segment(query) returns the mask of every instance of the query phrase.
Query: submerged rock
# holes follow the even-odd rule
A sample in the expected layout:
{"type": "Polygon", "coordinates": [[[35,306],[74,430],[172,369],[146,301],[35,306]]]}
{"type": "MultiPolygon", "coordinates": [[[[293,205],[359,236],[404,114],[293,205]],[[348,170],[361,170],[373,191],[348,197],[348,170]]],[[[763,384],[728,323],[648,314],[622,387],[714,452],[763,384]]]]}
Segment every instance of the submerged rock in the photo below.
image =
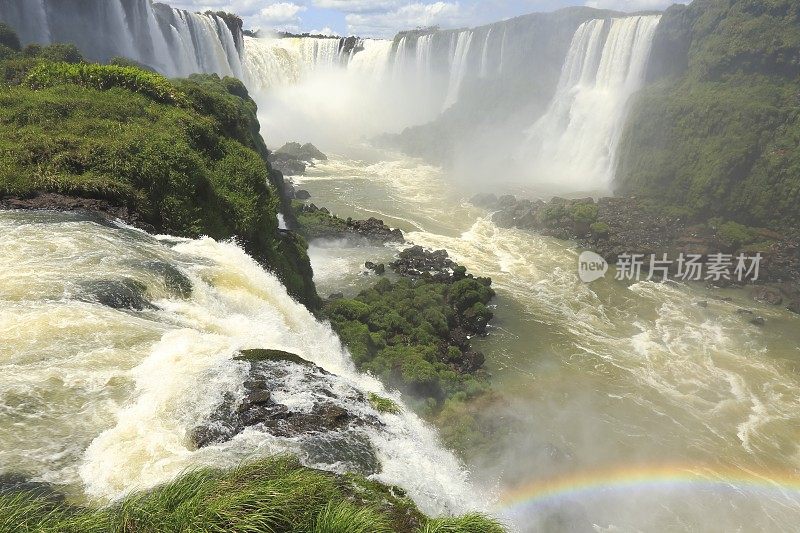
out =
{"type": "Polygon", "coordinates": [[[365,264],[365,268],[373,272],[378,275],[384,275],[386,268],[383,263],[377,264],[368,260],[365,264]]]}
{"type": "Polygon", "coordinates": [[[32,481],[24,475],[16,473],[5,473],[0,475],[0,496],[9,494],[22,493],[35,496],[42,499],[51,504],[60,504],[66,500],[64,494],[59,491],[55,485],[46,482],[32,481]]]}
{"type": "Polygon", "coordinates": [[[176,267],[168,263],[157,261],[148,261],[143,264],[144,268],[159,276],[163,282],[168,291],[183,298],[187,298],[191,296],[192,292],[192,284],[188,277],[184,274],[176,267]]]}
{"type": "Polygon", "coordinates": [[[124,278],[117,280],[98,280],[85,282],[81,285],[82,293],[80,298],[86,301],[96,302],[115,309],[124,309],[141,311],[145,309],[157,309],[145,297],[148,288],[142,283],[129,278],[124,278]]]}

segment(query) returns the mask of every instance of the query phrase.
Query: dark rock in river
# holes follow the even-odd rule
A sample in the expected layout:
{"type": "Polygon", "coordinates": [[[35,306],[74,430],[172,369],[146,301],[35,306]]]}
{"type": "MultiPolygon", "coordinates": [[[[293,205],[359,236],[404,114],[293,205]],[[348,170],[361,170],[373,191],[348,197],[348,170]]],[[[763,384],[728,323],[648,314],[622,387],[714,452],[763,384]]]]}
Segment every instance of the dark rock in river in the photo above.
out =
{"type": "Polygon", "coordinates": [[[360,391],[345,384],[336,376],[294,354],[277,350],[245,350],[235,359],[248,363],[250,368],[244,384],[244,394],[240,399],[228,395],[208,421],[191,432],[196,447],[201,447],[226,442],[248,428],[267,433],[275,437],[289,439],[299,443],[301,456],[310,464],[338,465],[348,470],[368,475],[379,471],[379,462],[364,429],[368,426],[377,428],[383,426],[377,416],[364,414],[374,410],[365,396],[360,391]],[[296,402],[285,402],[289,399],[303,398],[309,403],[299,407],[296,402]]]}
{"type": "Polygon", "coordinates": [[[294,194],[294,198],[298,200],[306,200],[311,198],[311,194],[306,190],[297,190],[294,194]]]}
{"type": "Polygon", "coordinates": [[[310,163],[316,160],[327,160],[327,156],[314,146],[313,144],[309,143],[302,145],[296,142],[289,142],[274,152],[278,154],[292,157],[298,160],[310,163]]]}
{"type": "Polygon", "coordinates": [[[188,277],[177,268],[168,263],[157,261],[148,261],[143,264],[144,268],[159,276],[168,291],[183,298],[188,298],[192,292],[192,284],[188,277]]]}
{"type": "Polygon", "coordinates": [[[398,229],[392,229],[381,220],[371,217],[366,220],[358,220],[348,219],[346,223],[348,229],[372,241],[387,242],[394,242],[403,243],[405,240],[402,231],[398,229]]]}
{"type": "Polygon", "coordinates": [[[307,167],[306,163],[290,155],[273,152],[269,155],[268,159],[272,167],[276,169],[286,176],[301,175],[305,173],[307,167]]]}
{"type": "Polygon", "coordinates": [[[146,309],[157,309],[145,297],[147,287],[142,283],[129,278],[117,280],[97,280],[81,283],[82,292],[79,299],[95,302],[116,309],[124,309],[140,311],[146,309]]]}
{"type": "Polygon", "coordinates": [[[151,233],[156,233],[156,229],[151,225],[143,221],[138,213],[130,211],[127,207],[115,205],[105,200],[67,196],[55,193],[40,193],[24,198],[11,196],[0,199],[0,209],[41,210],[84,212],[95,217],[93,221],[106,224],[112,223],[116,219],[120,219],[131,225],[151,233]]]}
{"type": "Polygon", "coordinates": [[[393,269],[397,274],[409,277],[428,277],[434,280],[446,282],[459,272],[458,265],[450,259],[446,250],[429,251],[420,246],[415,245],[399,253],[398,259],[390,264],[393,269]]]}
{"type": "Polygon", "coordinates": [[[386,269],[384,263],[376,264],[370,261],[367,261],[364,267],[378,275],[383,275],[386,269]]]}
{"type": "Polygon", "coordinates": [[[757,287],[752,294],[753,298],[758,301],[777,306],[783,304],[783,297],[780,291],[769,287],[757,287]]]}
{"type": "Polygon", "coordinates": [[[0,496],[6,495],[21,494],[32,495],[43,499],[50,504],[60,504],[64,502],[65,498],[64,494],[59,491],[56,486],[45,482],[32,481],[23,475],[15,473],[0,474],[0,496]]]}

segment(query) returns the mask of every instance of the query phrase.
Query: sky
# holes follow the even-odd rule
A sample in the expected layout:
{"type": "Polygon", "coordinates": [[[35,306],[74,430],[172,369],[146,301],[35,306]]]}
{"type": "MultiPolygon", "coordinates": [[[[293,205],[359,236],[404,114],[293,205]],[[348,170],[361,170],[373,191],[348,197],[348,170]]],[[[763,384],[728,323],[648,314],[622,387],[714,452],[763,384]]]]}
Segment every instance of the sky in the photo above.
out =
{"type": "Polygon", "coordinates": [[[509,18],[527,13],[552,11],[563,7],[581,5],[627,11],[662,9],[680,0],[422,0],[160,0],[176,7],[194,11],[219,10],[234,12],[244,19],[246,29],[279,30],[297,33],[305,32],[336,35],[357,35],[363,37],[391,37],[399,31],[435,25],[445,28],[472,27],[509,18]]]}

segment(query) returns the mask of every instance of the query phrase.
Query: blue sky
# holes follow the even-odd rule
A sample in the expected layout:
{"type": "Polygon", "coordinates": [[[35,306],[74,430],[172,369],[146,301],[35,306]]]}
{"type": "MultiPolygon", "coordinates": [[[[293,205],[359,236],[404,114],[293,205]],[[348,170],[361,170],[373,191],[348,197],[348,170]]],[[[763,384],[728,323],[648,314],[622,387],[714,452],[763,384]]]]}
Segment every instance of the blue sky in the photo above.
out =
{"type": "Polygon", "coordinates": [[[165,0],[173,6],[198,11],[209,9],[232,11],[243,17],[247,28],[275,29],[296,32],[310,32],[371,37],[391,37],[398,31],[423,26],[438,25],[444,28],[475,26],[508,18],[526,13],[550,11],[567,6],[580,5],[629,11],[648,9],[662,9],[678,0],[197,0],[196,0],[165,0]]]}

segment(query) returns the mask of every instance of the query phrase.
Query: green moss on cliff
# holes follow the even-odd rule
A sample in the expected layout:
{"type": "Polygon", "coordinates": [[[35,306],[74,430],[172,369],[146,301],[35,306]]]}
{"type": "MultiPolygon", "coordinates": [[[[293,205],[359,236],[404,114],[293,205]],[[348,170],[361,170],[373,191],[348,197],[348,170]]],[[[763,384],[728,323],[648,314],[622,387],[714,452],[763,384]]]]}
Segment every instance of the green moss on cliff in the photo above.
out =
{"type": "Polygon", "coordinates": [[[619,149],[618,191],[654,197],[664,204],[688,208],[688,215],[699,220],[717,215],[751,225],[792,226],[800,225],[800,212],[796,207],[800,198],[800,97],[797,90],[800,73],[800,4],[789,0],[698,0],[689,6],[670,8],[658,29],[650,78],[658,80],[637,96],[619,149]],[[679,72],[663,67],[667,64],[687,65],[679,72]],[[682,47],[679,39],[688,41],[682,47]]]}
{"type": "Polygon", "coordinates": [[[239,80],[198,75],[185,80],[172,80],[132,66],[56,63],[44,59],[41,51],[28,58],[20,53],[0,64],[7,85],[0,93],[0,196],[31,197],[43,192],[105,200],[112,205],[124,206],[158,231],[186,237],[210,236],[217,239],[236,238],[250,254],[277,273],[292,295],[314,308],[318,303],[305,243],[300,237],[280,234],[276,225],[279,198],[259,130],[255,105],[239,80]]]}

